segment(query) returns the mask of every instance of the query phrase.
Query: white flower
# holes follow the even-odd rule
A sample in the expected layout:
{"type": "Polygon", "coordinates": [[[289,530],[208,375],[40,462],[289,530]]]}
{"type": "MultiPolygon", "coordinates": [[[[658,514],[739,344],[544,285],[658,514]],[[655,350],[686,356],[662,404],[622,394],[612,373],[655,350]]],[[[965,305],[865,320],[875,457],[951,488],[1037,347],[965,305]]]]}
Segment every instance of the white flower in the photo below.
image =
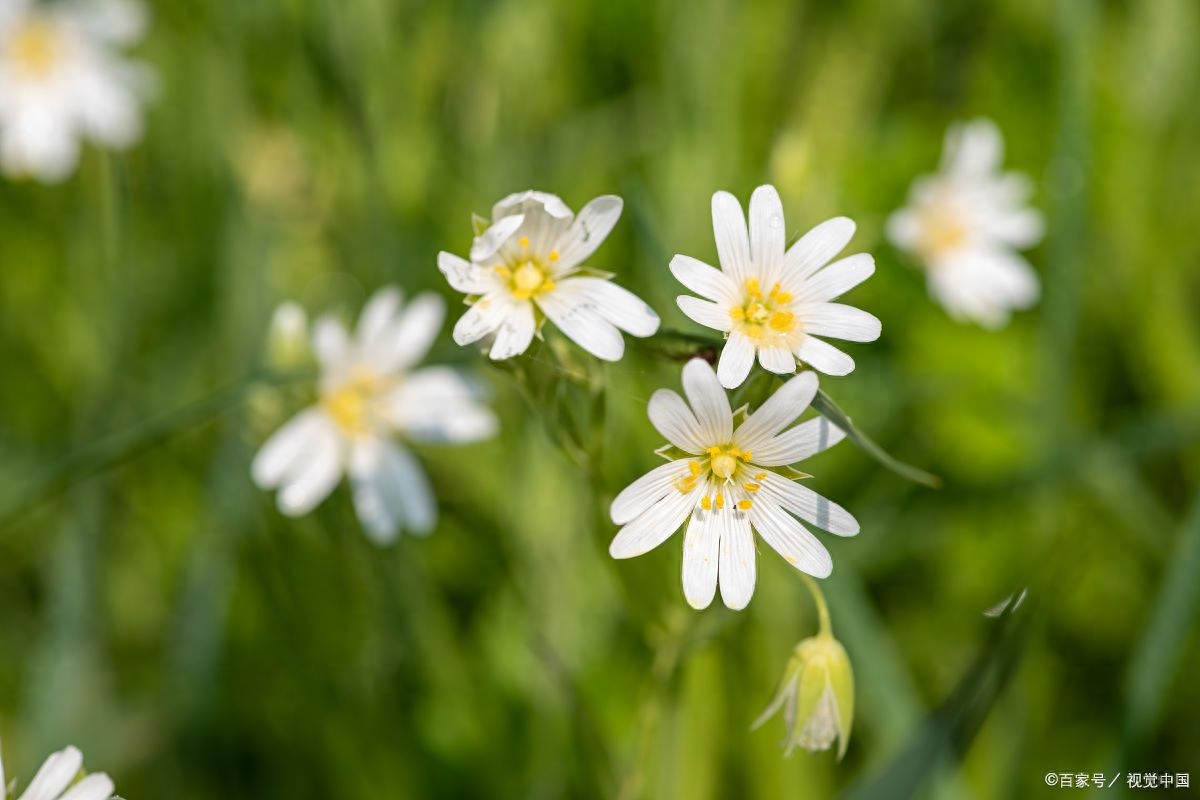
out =
{"type": "Polygon", "coordinates": [[[129,0],[68,0],[58,3],[36,3],[31,0],[0,0],[0,165],[10,177],[32,176],[47,182],[60,181],[72,172],[78,160],[80,140],[86,138],[117,149],[132,144],[141,134],[141,101],[151,86],[150,75],[142,66],[123,59],[116,49],[139,39],[147,21],[143,7],[129,0]]]}
{"type": "Polygon", "coordinates": [[[1011,311],[1028,308],[1037,302],[1040,290],[1037,275],[1027,261],[1014,251],[1034,246],[1043,236],[1043,221],[1039,212],[1026,204],[1033,187],[1023,174],[1000,172],[1004,143],[998,127],[989,120],[980,119],[948,128],[939,174],[919,177],[910,188],[908,206],[892,214],[887,225],[888,236],[894,245],[913,254],[925,266],[929,293],[953,318],[972,321],[992,329],[1007,323],[1011,311]]]}
{"type": "Polygon", "coordinates": [[[642,338],[656,333],[660,319],[648,305],[601,274],[591,273],[582,265],[612,230],[622,212],[622,199],[611,195],[600,196],[586,205],[576,217],[558,196],[532,191],[511,195],[494,205],[492,223],[473,243],[469,262],[447,252],[439,253],[438,266],[453,288],[467,294],[471,306],[454,327],[454,341],[463,346],[491,336],[490,357],[497,361],[524,353],[546,317],[569,338],[600,359],[616,362],[625,352],[620,330],[642,338]]]}
{"type": "Polygon", "coordinates": [[[291,419],[264,444],[251,466],[255,482],[264,489],[278,489],[277,505],[286,516],[302,516],[322,501],[346,472],[351,483],[356,511],[369,536],[379,544],[392,540],[402,527],[416,533],[428,533],[436,523],[436,504],[426,476],[412,454],[392,439],[397,433],[414,440],[457,443],[473,441],[492,435],[497,427],[492,412],[478,403],[470,385],[449,367],[430,367],[408,371],[427,353],[444,318],[444,301],[432,294],[419,295],[404,309],[399,291],[389,288],[377,292],[362,313],[353,339],[339,321],[327,316],[316,320],[312,345],[320,367],[319,402],[291,419]]]}
{"type": "Polygon", "coordinates": [[[796,568],[815,577],[827,577],[833,568],[828,550],[793,516],[839,536],[857,535],[860,526],[847,511],[777,471],[836,444],[845,434],[822,417],[788,428],[814,398],[818,383],[816,374],[808,370],[790,380],[735,429],[728,398],[709,364],[696,358],[683,367],[683,386],[688,402],[671,390],[658,390],[650,400],[648,414],[653,425],[679,454],[661,450],[671,461],[652,470],[621,492],[611,505],[612,522],[622,526],[611,543],[610,554],[616,558],[631,558],[659,546],[687,520],[681,581],[687,602],[698,610],[711,604],[719,580],[723,602],[732,609],[745,608],[752,596],[756,580],[755,547],[752,530],[796,568]]]}
{"type": "MultiPolygon", "coordinates": [[[[68,747],[48,757],[27,787],[17,800],[110,800],[115,785],[105,773],[90,774],[75,783],[75,780],[82,768],[83,756],[76,747],[68,747]]],[[[6,797],[6,785],[2,760],[0,760],[0,798],[6,797]]]]}
{"type": "Polygon", "coordinates": [[[870,254],[856,254],[826,266],[847,244],[855,231],[855,223],[844,217],[834,218],[814,228],[785,251],[784,213],[777,191],[770,185],[759,186],[750,198],[749,231],[738,200],[728,192],[717,192],[712,198],[712,213],[720,270],[688,256],[675,255],[669,267],[679,281],[705,299],[684,295],[677,298],[680,309],[697,323],[721,331],[728,337],[718,362],[718,375],[725,388],[738,388],[748,376],[756,356],[764,369],[781,375],[797,371],[797,359],[828,375],[846,375],[854,369],[854,360],[818,336],[861,342],[877,340],[882,326],[877,318],[865,311],[832,301],[874,273],[874,262],[870,254]]]}

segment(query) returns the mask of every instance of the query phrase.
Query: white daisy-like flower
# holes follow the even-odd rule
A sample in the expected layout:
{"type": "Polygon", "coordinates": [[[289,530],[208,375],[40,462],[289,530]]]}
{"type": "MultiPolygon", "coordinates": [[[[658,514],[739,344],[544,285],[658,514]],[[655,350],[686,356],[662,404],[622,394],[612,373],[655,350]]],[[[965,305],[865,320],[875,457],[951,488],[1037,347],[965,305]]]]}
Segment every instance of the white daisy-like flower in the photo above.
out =
{"type": "Polygon", "coordinates": [[[843,216],[821,223],[787,249],[782,203],[774,186],[759,186],[750,198],[749,227],[737,198],[726,192],[717,192],[712,199],[713,224],[721,270],[685,255],[675,255],[669,267],[679,281],[702,298],[685,295],[678,297],[679,308],[692,320],[726,334],[727,340],[719,358],[717,373],[723,386],[731,389],[742,385],[757,358],[764,369],[781,375],[796,372],[798,360],[825,374],[841,376],[854,370],[854,360],[819,336],[865,343],[877,339],[882,328],[879,320],[868,312],[832,301],[874,273],[874,259],[868,254],[856,254],[828,264],[854,236],[855,224],[843,216]]]}
{"type": "Polygon", "coordinates": [[[129,0],[72,0],[44,4],[33,0],[0,0],[0,166],[11,177],[32,176],[46,182],[62,180],[75,169],[82,138],[113,148],[128,147],[141,136],[141,104],[153,81],[144,66],[125,60],[117,50],[140,39],[147,19],[143,6],[129,0]]]}
{"type": "Polygon", "coordinates": [[[535,191],[510,195],[494,206],[491,226],[474,240],[469,261],[444,251],[438,254],[438,266],[453,288],[468,295],[469,308],[454,327],[454,340],[462,346],[490,337],[490,357],[498,361],[524,353],[547,318],[564,334],[599,359],[617,361],[624,355],[622,331],[641,338],[655,334],[660,318],[643,300],[612,282],[610,274],[595,273],[582,265],[613,229],[624,207],[621,198],[608,194],[592,200],[576,216],[558,196],[535,191]]]}
{"type": "Polygon", "coordinates": [[[253,461],[252,476],[263,489],[278,489],[278,508],[288,516],[302,516],[322,501],[346,473],[351,484],[356,512],[369,536],[378,543],[391,542],[402,528],[415,533],[428,533],[436,524],[436,502],[425,474],[414,456],[394,438],[399,436],[416,441],[462,444],[491,436],[498,426],[493,413],[478,402],[470,384],[453,369],[437,366],[411,370],[426,355],[444,319],[444,302],[434,294],[422,294],[403,307],[400,291],[390,288],[378,291],[362,312],[353,338],[332,316],[321,317],[313,327],[313,348],[321,371],[318,403],[298,414],[268,439],[253,461]]]}
{"type": "Polygon", "coordinates": [[[664,542],[686,521],[682,573],[683,590],[688,603],[699,610],[710,605],[719,582],[723,602],[731,609],[743,609],[752,597],[756,580],[754,532],[796,568],[815,577],[827,577],[833,568],[829,552],[799,520],[841,536],[856,536],[860,526],[848,512],[779,471],[839,442],[845,434],[822,417],[789,428],[814,398],[818,385],[817,374],[808,370],[788,381],[736,428],[729,400],[710,365],[695,358],[684,367],[682,380],[687,402],[673,390],[658,390],[651,398],[647,412],[653,425],[671,444],[660,452],[670,460],[635,481],[618,495],[611,505],[612,521],[621,526],[610,546],[610,555],[620,559],[642,555],[664,542]]]}
{"type": "Polygon", "coordinates": [[[907,206],[890,215],[886,229],[893,244],[915,256],[926,270],[929,293],[954,319],[972,321],[991,329],[1006,325],[1012,311],[1029,308],[1037,302],[1040,292],[1038,277],[1030,264],[1015,251],[1034,246],[1044,235],[1042,214],[1027,205],[1033,188],[1028,178],[1020,173],[1002,172],[1003,138],[997,126],[991,120],[979,119],[949,127],[939,173],[919,177],[910,188],[907,206]]]}
{"type": "MultiPolygon", "coordinates": [[[[111,779],[104,773],[89,774],[76,782],[83,765],[83,756],[77,748],[71,746],[48,757],[27,787],[17,800],[110,800],[113,794],[114,785],[111,779]]],[[[2,759],[0,759],[0,798],[6,797],[7,788],[2,759]]]]}

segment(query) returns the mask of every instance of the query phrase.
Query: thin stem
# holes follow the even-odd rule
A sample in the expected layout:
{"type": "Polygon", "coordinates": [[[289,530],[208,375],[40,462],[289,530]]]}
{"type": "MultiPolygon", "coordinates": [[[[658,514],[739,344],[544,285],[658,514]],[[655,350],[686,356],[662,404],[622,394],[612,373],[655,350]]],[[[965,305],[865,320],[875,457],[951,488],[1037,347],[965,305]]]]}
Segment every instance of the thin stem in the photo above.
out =
{"type": "Polygon", "coordinates": [[[816,580],[805,574],[801,575],[811,595],[818,612],[819,620],[819,635],[833,637],[832,626],[827,604],[822,590],[816,580]]]}

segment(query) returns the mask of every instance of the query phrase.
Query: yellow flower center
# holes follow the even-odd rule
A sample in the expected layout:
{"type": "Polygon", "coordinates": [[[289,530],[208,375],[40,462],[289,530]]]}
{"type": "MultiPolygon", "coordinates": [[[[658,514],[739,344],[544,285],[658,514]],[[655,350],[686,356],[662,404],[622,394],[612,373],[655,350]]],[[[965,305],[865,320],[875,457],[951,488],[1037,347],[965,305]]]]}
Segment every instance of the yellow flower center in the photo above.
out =
{"type": "MultiPolygon", "coordinates": [[[[737,477],[743,466],[748,464],[753,453],[730,446],[714,446],[707,449],[706,455],[688,461],[689,474],[676,481],[675,486],[680,493],[687,494],[692,492],[700,481],[707,480],[709,474],[713,475],[721,484],[737,491],[737,477]]],[[[726,495],[721,491],[717,491],[713,496],[706,495],[700,499],[700,505],[706,512],[715,508],[719,510],[726,507],[726,495]]],[[[740,489],[749,495],[759,491],[761,487],[759,482],[766,477],[766,473],[760,472],[753,475],[753,480],[746,480],[740,484],[740,489]]],[[[735,502],[736,508],[747,511],[754,505],[748,496],[735,502]]]]}
{"type": "Polygon", "coordinates": [[[924,260],[933,260],[962,246],[968,236],[968,228],[959,214],[942,204],[937,204],[923,210],[920,214],[920,236],[917,243],[917,249],[924,260]]]}
{"type": "Polygon", "coordinates": [[[44,20],[34,19],[24,24],[10,41],[8,49],[9,56],[16,66],[26,74],[39,77],[49,74],[57,63],[61,48],[58,32],[52,24],[44,20]]]}
{"type": "Polygon", "coordinates": [[[535,296],[552,291],[557,287],[551,276],[551,270],[548,265],[557,261],[559,257],[558,250],[552,250],[544,260],[529,251],[529,238],[523,236],[517,241],[521,251],[517,257],[510,259],[508,263],[496,265],[493,270],[506,284],[513,296],[520,300],[528,300],[535,296]]]}
{"type": "Polygon", "coordinates": [[[749,278],[744,285],[745,296],[743,305],[732,308],[730,314],[735,326],[752,339],[761,340],[767,337],[785,336],[795,331],[799,324],[797,317],[790,309],[794,299],[792,294],[783,290],[778,282],[764,295],[757,278],[749,278]]]}
{"type": "Polygon", "coordinates": [[[369,370],[358,371],[343,385],[323,397],[320,405],[343,432],[351,437],[369,433],[374,429],[376,421],[375,400],[388,384],[369,370]]]}

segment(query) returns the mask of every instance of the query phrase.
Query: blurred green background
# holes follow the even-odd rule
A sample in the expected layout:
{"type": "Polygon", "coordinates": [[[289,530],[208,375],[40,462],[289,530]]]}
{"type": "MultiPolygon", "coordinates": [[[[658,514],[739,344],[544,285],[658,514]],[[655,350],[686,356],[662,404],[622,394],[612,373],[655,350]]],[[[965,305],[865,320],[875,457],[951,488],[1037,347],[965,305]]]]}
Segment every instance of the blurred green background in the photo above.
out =
{"type": "Polygon", "coordinates": [[[311,0],[159,3],[140,55],[160,74],[144,142],[123,156],[91,150],[65,186],[0,183],[0,727],[6,771],[27,781],[47,752],[72,742],[130,798],[620,797],[676,798],[890,796],[1017,798],[1059,795],[1042,783],[1045,772],[1200,771],[1200,653],[1195,628],[1200,571],[1200,202],[1199,6],[1190,0],[953,2],[407,2],[311,0]],[[666,264],[675,251],[715,260],[708,199],[719,188],[745,198],[762,181],[780,188],[792,237],[836,213],[860,223],[851,249],[876,254],[878,274],[849,297],[884,320],[879,343],[849,346],[859,369],[822,386],[890,451],[945,478],[940,492],[903,481],[847,443],[811,461],[812,487],[850,509],[863,524],[857,539],[826,538],[836,565],[827,586],[836,630],[855,663],[859,703],[848,757],[780,755],[781,721],[750,734],[795,642],[816,629],[806,590],[780,558],[760,547],[758,592],[746,613],[689,610],[679,589],[680,538],[631,563],[609,559],[607,505],[614,492],[657,462],[644,404],[655,387],[678,385],[678,367],[640,348],[604,372],[608,418],[590,474],[566,457],[502,371],[442,337],[431,357],[478,371],[490,384],[504,435],[475,449],[421,449],[444,505],[438,532],[379,551],[360,532],[344,488],[310,517],[290,522],[249,482],[248,459],[300,398],[254,380],[271,311],[282,298],[350,314],[380,285],[445,292],[435,252],[469,250],[472,214],[513,190],[555,191],[576,209],[601,192],[625,197],[625,217],[591,261],[649,300],[670,328],[687,329],[666,264]],[[1043,279],[1044,301],[998,333],[954,323],[926,297],[922,274],[882,239],[883,222],[917,174],[934,169],[947,123],[980,114],[996,119],[1008,138],[1007,165],[1034,177],[1049,237],[1028,255],[1043,279]],[[963,702],[926,721],[1009,621],[1021,631],[996,646],[1015,665],[973,740],[961,730],[963,702]],[[1034,587],[1025,612],[1000,623],[979,613],[1023,585],[1034,587]],[[921,776],[879,790],[871,781],[906,762],[921,776]]]}

